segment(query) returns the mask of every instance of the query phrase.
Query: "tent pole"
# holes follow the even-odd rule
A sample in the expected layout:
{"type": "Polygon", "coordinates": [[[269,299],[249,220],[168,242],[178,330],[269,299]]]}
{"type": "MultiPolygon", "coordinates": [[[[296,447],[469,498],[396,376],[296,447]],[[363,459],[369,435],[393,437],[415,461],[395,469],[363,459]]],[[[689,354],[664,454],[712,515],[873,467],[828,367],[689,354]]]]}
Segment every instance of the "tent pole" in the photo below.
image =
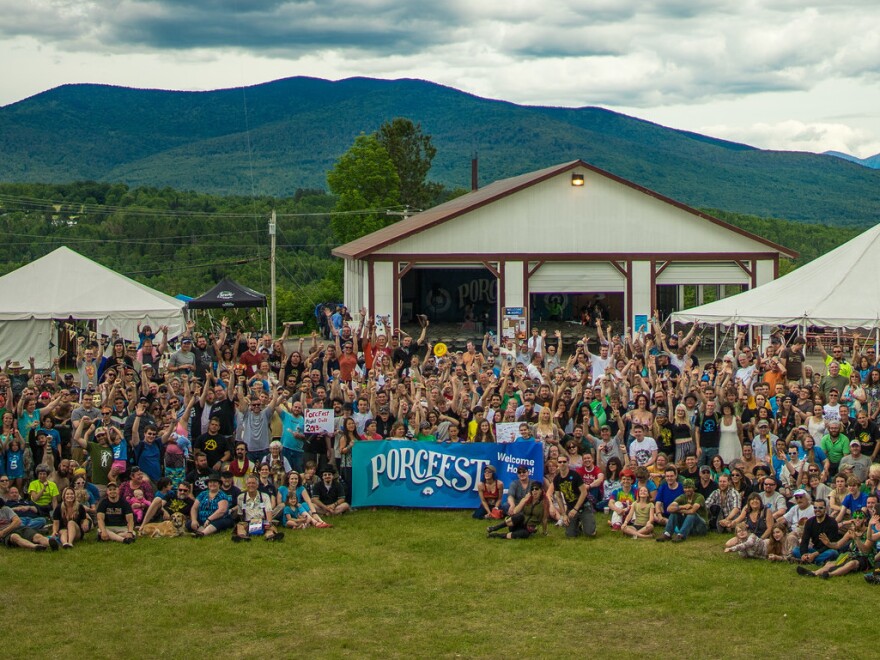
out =
{"type": "Polygon", "coordinates": [[[714,326],[714,352],[715,354],[713,358],[713,362],[717,357],[719,349],[718,340],[718,326],[717,322],[714,326]]]}

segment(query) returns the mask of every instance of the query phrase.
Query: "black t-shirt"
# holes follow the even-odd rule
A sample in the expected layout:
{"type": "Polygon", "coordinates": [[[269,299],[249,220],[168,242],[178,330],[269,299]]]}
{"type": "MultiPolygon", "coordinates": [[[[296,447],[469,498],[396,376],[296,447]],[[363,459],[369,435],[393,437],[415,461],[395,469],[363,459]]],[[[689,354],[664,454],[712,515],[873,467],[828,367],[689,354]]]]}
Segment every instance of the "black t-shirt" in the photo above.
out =
{"type": "MultiPolygon", "coordinates": [[[[72,519],[78,524],[80,524],[89,516],[82,504],[78,503],[75,506],[75,513],[72,519]]],[[[52,513],[52,520],[64,523],[62,515],[62,505],[57,505],[52,513]]]]}
{"type": "Polygon", "coordinates": [[[195,501],[192,497],[188,496],[184,498],[181,498],[176,494],[172,492],[164,499],[163,509],[170,515],[177,513],[181,513],[188,518],[193,505],[195,501]]]}
{"type": "Polygon", "coordinates": [[[716,482],[712,480],[710,480],[707,486],[703,486],[701,482],[698,478],[695,482],[695,491],[700,494],[707,500],[711,493],[718,489],[718,486],[716,482]]]}
{"type": "Polygon", "coordinates": [[[195,439],[193,443],[193,448],[201,450],[206,454],[209,466],[213,466],[220,461],[225,454],[231,449],[227,440],[224,436],[219,434],[215,435],[204,433],[195,439]]]}
{"type": "Polygon", "coordinates": [[[97,505],[97,513],[103,513],[105,526],[110,527],[127,527],[127,523],[126,516],[133,513],[129,504],[120,496],[116,502],[111,502],[106,497],[97,505]]]}
{"type": "Polygon", "coordinates": [[[220,426],[219,433],[225,436],[229,436],[234,433],[235,411],[235,406],[232,400],[225,398],[214,402],[211,406],[209,417],[217,417],[220,421],[220,426]]]}
{"type": "Polygon", "coordinates": [[[866,428],[855,422],[846,434],[852,440],[858,440],[862,446],[862,455],[872,456],[877,443],[880,438],[880,430],[874,421],[869,420],[866,428]]]}
{"type": "Polygon", "coordinates": [[[661,425],[657,424],[659,432],[654,437],[659,452],[666,454],[668,456],[674,456],[675,450],[675,442],[673,438],[673,427],[671,423],[668,422],[661,425]]]}
{"type": "Polygon", "coordinates": [[[393,415],[389,414],[387,420],[384,420],[382,416],[378,414],[375,419],[377,427],[377,434],[385,438],[390,436],[391,429],[396,420],[396,419],[393,415]]]}
{"type": "Polygon", "coordinates": [[[221,492],[225,493],[230,498],[233,503],[237,503],[238,497],[242,492],[237,486],[233,485],[228,489],[224,489],[221,485],[221,492]]]}
{"type": "Polygon", "coordinates": [[[565,501],[567,507],[570,511],[575,506],[580,496],[580,489],[584,482],[582,477],[577,473],[570,469],[568,473],[564,478],[559,472],[554,478],[554,490],[560,493],[565,501]]]}
{"type": "Polygon", "coordinates": [[[186,475],[186,481],[192,484],[192,494],[196,496],[207,489],[207,478],[212,474],[212,470],[209,468],[204,473],[200,473],[198,470],[194,470],[186,475]]]}
{"type": "Polygon", "coordinates": [[[718,448],[720,440],[719,415],[716,413],[712,415],[701,414],[699,418],[700,444],[700,448],[718,448]]]}
{"type": "Polygon", "coordinates": [[[213,367],[213,359],[211,351],[209,348],[203,349],[193,346],[192,350],[195,356],[195,376],[199,379],[204,382],[207,376],[207,373],[211,371],[213,367]]]}

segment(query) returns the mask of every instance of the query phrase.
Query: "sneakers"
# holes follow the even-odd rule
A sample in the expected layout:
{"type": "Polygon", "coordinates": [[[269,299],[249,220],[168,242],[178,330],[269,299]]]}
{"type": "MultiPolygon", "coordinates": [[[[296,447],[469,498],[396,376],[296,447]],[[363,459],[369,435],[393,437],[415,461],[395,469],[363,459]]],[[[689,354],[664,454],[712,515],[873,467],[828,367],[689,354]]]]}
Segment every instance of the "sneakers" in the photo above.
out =
{"type": "Polygon", "coordinates": [[[318,522],[315,526],[318,528],[332,528],[332,525],[328,523],[321,521],[323,522],[318,522]]]}
{"type": "Polygon", "coordinates": [[[37,545],[32,549],[36,552],[39,552],[48,550],[47,546],[37,545]]]}
{"type": "Polygon", "coordinates": [[[802,576],[815,577],[816,575],[806,567],[802,565],[798,565],[796,569],[797,574],[802,576]]]}
{"type": "Polygon", "coordinates": [[[126,538],[122,540],[123,544],[131,544],[135,543],[136,539],[133,537],[126,537],[126,538]]]}
{"type": "Polygon", "coordinates": [[[243,538],[236,534],[231,535],[231,541],[234,543],[238,543],[242,542],[243,538]]]}
{"type": "Polygon", "coordinates": [[[60,548],[60,542],[56,537],[52,536],[48,538],[49,546],[52,551],[58,551],[60,548]]]}
{"type": "Polygon", "coordinates": [[[656,539],[656,542],[665,542],[670,540],[671,538],[670,534],[665,533],[664,534],[656,539]]]}
{"type": "Polygon", "coordinates": [[[74,546],[73,545],[69,543],[66,543],[61,545],[61,548],[66,550],[73,549],[74,546]]]}
{"type": "Polygon", "coordinates": [[[282,541],[284,539],[284,535],[281,531],[271,536],[265,536],[264,539],[265,541],[270,542],[282,541]]]}
{"type": "Polygon", "coordinates": [[[555,526],[559,527],[563,527],[564,525],[563,521],[561,518],[556,521],[555,526]]]}
{"type": "Polygon", "coordinates": [[[674,543],[679,543],[684,541],[686,539],[680,534],[676,534],[672,537],[671,541],[674,543]]]}

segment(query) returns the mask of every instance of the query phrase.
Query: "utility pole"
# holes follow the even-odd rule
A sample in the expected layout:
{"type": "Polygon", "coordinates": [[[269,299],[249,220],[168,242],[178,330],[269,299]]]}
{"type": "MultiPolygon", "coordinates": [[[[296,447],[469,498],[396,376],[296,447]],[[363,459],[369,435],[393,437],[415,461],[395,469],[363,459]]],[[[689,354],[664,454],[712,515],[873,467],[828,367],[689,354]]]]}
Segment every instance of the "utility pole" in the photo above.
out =
{"type": "Polygon", "coordinates": [[[420,209],[411,209],[407,204],[402,211],[386,210],[385,215],[388,216],[401,216],[404,221],[409,217],[415,213],[420,211],[420,209]]]}
{"type": "Polygon", "coordinates": [[[276,212],[273,208],[269,223],[270,249],[270,276],[271,282],[270,286],[271,308],[271,321],[270,334],[274,336],[277,327],[276,318],[276,212]]]}

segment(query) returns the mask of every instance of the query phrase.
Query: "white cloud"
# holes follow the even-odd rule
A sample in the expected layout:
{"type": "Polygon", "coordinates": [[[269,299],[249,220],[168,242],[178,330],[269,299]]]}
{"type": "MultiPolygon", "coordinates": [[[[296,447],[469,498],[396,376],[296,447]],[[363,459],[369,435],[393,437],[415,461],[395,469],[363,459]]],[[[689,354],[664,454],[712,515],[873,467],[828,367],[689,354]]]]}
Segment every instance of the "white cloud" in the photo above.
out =
{"type": "MultiPolygon", "coordinates": [[[[792,133],[791,144],[874,144],[880,133],[880,117],[851,129],[851,135],[811,114],[811,107],[823,103],[816,90],[832,81],[849,80],[872,94],[857,92],[834,107],[833,113],[858,112],[880,85],[880,7],[875,0],[558,0],[550,4],[527,0],[447,0],[443,2],[381,0],[0,0],[0,60],[6,64],[0,102],[9,102],[63,82],[102,82],[181,89],[224,87],[255,83],[287,75],[412,77],[432,80],[480,95],[523,103],[627,107],[644,116],[672,106],[705,108],[770,95],[814,95],[791,115],[789,120],[820,129],[792,133]]],[[[757,123],[728,118],[690,121],[688,128],[707,123],[748,133],[757,123]]],[[[775,126],[774,107],[766,105],[764,121],[775,126]]]]}
{"type": "Polygon", "coordinates": [[[746,126],[715,125],[699,127],[698,132],[755,146],[765,149],[803,151],[820,153],[826,151],[833,150],[864,157],[880,153],[880,139],[868,131],[853,128],[849,125],[838,123],[806,123],[795,119],[774,123],[757,123],[746,126]]]}

